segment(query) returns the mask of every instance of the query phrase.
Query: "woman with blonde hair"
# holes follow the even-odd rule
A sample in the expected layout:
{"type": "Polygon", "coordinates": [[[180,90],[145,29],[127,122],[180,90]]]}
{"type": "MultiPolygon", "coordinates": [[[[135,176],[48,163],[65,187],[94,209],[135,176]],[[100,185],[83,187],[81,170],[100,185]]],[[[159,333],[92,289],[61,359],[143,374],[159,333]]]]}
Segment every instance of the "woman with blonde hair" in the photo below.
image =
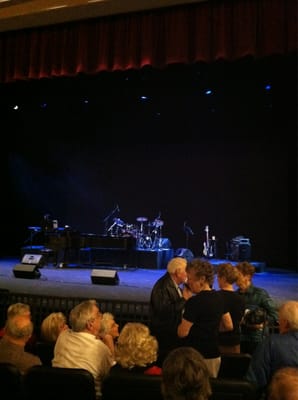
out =
{"type": "Polygon", "coordinates": [[[40,340],[37,341],[34,347],[34,352],[39,356],[42,361],[43,365],[51,366],[52,360],[54,356],[54,347],[57,339],[61,332],[69,328],[68,327],[65,315],[61,312],[52,312],[47,316],[43,319],[40,328],[40,340]]]}
{"type": "Polygon", "coordinates": [[[139,369],[148,374],[152,372],[155,374],[160,374],[162,369],[153,365],[156,362],[158,354],[158,343],[156,338],[151,335],[149,328],[145,324],[136,322],[128,322],[123,327],[118,338],[115,350],[115,357],[116,361],[122,368],[129,369],[139,369]],[[153,367],[153,369],[148,369],[148,367],[153,367]]]}
{"type": "Polygon", "coordinates": [[[41,337],[43,341],[51,343],[55,343],[60,333],[64,330],[68,329],[67,321],[66,320],[66,316],[61,312],[53,312],[44,318],[41,324],[40,331],[41,337]]]}

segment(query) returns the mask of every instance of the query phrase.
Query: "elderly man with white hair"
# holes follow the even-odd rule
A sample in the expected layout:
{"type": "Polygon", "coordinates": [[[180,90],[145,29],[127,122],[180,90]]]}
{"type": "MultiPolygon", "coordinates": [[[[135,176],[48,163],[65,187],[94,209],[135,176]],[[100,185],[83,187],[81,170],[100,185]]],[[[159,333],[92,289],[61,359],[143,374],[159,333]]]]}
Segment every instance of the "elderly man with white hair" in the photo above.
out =
{"type": "Polygon", "coordinates": [[[247,374],[247,379],[257,384],[260,388],[260,390],[265,390],[270,382],[273,375],[278,369],[285,367],[293,367],[298,368],[298,301],[291,300],[284,303],[280,306],[278,314],[279,318],[279,333],[274,333],[264,339],[257,347],[253,355],[247,374]]]}
{"type": "Polygon", "coordinates": [[[167,263],[167,271],[157,281],[152,288],[150,300],[150,329],[152,334],[157,338],[159,345],[159,355],[157,363],[160,367],[164,358],[171,349],[178,347],[182,343],[177,334],[177,328],[181,321],[183,311],[186,300],[192,296],[190,289],[185,285],[187,277],[186,270],[187,260],[183,257],[174,257],[167,263]]]}

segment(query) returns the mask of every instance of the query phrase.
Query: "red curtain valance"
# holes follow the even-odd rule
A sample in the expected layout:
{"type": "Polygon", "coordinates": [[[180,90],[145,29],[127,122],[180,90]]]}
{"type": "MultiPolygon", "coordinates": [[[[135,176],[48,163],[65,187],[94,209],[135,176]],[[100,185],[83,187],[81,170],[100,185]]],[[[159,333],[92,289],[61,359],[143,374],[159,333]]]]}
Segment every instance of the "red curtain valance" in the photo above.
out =
{"type": "Polygon", "coordinates": [[[297,51],[297,3],[292,0],[223,0],[219,1],[210,1],[156,10],[93,19],[45,27],[0,33],[0,82],[10,82],[18,80],[35,79],[58,76],[74,76],[80,73],[95,74],[101,71],[109,71],[141,68],[147,65],[157,68],[162,68],[174,63],[212,62],[218,60],[234,60],[249,56],[258,58],[273,55],[281,55],[297,51]]]}

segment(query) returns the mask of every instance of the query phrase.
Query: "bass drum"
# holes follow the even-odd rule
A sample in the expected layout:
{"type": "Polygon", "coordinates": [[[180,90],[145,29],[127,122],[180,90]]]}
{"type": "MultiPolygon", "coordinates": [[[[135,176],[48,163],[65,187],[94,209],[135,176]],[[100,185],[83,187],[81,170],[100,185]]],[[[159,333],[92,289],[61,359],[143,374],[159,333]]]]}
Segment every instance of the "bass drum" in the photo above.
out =
{"type": "Polygon", "coordinates": [[[147,235],[143,235],[138,238],[137,239],[137,248],[142,249],[151,249],[152,247],[152,240],[151,236],[147,235]]]}
{"type": "Polygon", "coordinates": [[[137,237],[138,232],[137,231],[137,227],[135,225],[131,224],[125,224],[125,225],[122,230],[122,234],[123,236],[127,236],[132,237],[136,239],[137,237]]]}

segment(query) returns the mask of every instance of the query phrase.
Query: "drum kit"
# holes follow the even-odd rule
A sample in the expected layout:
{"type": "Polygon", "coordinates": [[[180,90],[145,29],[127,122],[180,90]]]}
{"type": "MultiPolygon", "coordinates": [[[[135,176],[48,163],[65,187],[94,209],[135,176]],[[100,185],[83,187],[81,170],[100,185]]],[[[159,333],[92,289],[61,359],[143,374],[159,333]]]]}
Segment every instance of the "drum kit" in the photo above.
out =
{"type": "Polygon", "coordinates": [[[136,220],[137,224],[130,224],[126,223],[119,218],[114,218],[112,224],[107,231],[110,236],[125,237],[134,237],[136,240],[136,247],[139,249],[147,249],[152,250],[161,248],[162,242],[162,228],[165,222],[158,218],[150,222],[147,217],[137,217],[136,220]]]}

